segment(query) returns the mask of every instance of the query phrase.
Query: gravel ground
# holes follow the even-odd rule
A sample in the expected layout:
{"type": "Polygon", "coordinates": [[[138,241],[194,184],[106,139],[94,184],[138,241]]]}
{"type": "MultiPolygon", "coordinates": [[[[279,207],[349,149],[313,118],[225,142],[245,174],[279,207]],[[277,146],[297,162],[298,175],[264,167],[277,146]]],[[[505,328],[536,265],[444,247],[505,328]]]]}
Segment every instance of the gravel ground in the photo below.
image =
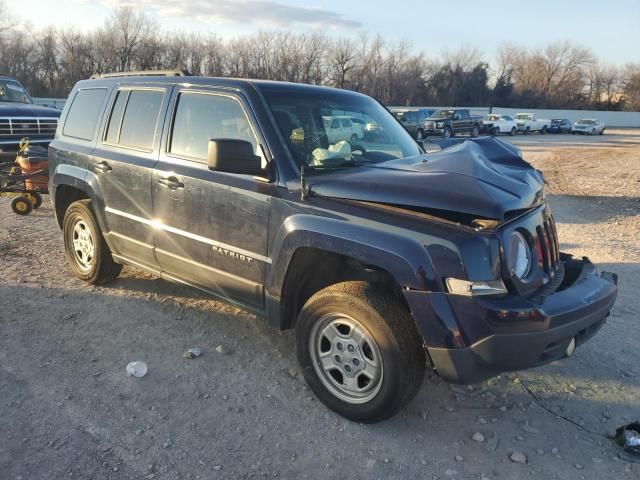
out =
{"type": "Polygon", "coordinates": [[[621,277],[617,305],[604,329],[570,358],[535,370],[505,375],[473,387],[449,386],[430,374],[417,398],[401,415],[377,425],[354,424],[330,412],[310,393],[297,369],[292,334],[270,330],[261,318],[126,267],[120,279],[107,287],[89,287],[67,274],[60,235],[48,203],[29,217],[20,218],[10,211],[8,197],[0,200],[0,479],[292,478],[565,479],[639,478],[640,465],[621,457],[619,448],[609,438],[618,426],[640,418],[640,349],[637,344],[640,301],[633,288],[640,283],[640,131],[608,131],[604,137],[532,136],[508,139],[522,148],[526,158],[545,172],[564,252],[587,256],[621,277]],[[150,372],[141,379],[126,376],[125,365],[132,360],[146,360],[150,372]],[[205,353],[198,359],[184,359],[186,349],[201,346],[205,353]]]}

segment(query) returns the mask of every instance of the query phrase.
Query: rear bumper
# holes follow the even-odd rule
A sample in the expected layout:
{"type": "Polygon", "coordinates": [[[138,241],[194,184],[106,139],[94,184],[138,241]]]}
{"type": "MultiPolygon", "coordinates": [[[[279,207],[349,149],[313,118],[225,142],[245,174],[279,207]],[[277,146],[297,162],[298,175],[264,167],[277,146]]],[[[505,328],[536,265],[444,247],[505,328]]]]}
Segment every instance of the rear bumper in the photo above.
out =
{"type": "MultiPolygon", "coordinates": [[[[453,334],[447,345],[431,345],[429,339],[425,339],[426,348],[436,371],[446,381],[465,384],[476,383],[504,372],[531,368],[563,358],[572,339],[576,339],[576,346],[580,346],[597,332],[605,322],[617,296],[617,275],[606,272],[599,275],[594,265],[587,259],[578,260],[570,258],[566,261],[567,275],[557,291],[542,299],[538,298],[533,300],[520,297],[486,298],[475,298],[438,294],[442,298],[430,298],[429,302],[436,322],[443,322],[453,334]]],[[[418,321],[421,331],[423,325],[418,321]]]]}

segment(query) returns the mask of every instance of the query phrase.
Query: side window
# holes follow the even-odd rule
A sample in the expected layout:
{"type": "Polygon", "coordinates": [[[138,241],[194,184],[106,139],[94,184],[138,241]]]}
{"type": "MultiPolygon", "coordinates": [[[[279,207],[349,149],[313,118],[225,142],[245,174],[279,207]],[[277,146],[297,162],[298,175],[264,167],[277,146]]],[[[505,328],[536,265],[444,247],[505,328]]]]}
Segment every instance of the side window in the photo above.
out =
{"type": "Polygon", "coordinates": [[[62,131],[63,135],[89,141],[93,140],[94,133],[107,93],[107,89],[103,88],[97,89],[87,89],[79,90],[74,98],[66,118],[65,124],[62,131]]]}
{"type": "Polygon", "coordinates": [[[117,144],[119,141],[120,132],[123,114],[129,95],[129,91],[124,91],[120,90],[117,94],[116,100],[112,109],[105,139],[106,143],[117,144]]]}
{"type": "Polygon", "coordinates": [[[192,93],[187,92],[179,94],[177,105],[174,115],[173,126],[169,152],[175,154],[201,160],[206,162],[208,155],[208,142],[212,139],[238,139],[250,142],[256,151],[258,143],[245,113],[239,101],[231,97],[221,95],[192,93]]]}
{"type": "Polygon", "coordinates": [[[119,91],[113,106],[106,131],[105,142],[118,145],[146,150],[152,150],[154,146],[154,140],[158,118],[164,94],[164,90],[130,90],[126,89],[119,91]]]}
{"type": "Polygon", "coordinates": [[[343,127],[348,129],[351,128],[351,123],[350,121],[346,119],[342,119],[341,122],[343,127]]]}
{"type": "Polygon", "coordinates": [[[334,119],[331,124],[330,127],[332,129],[338,129],[340,128],[340,124],[338,119],[334,119]]]}
{"type": "Polygon", "coordinates": [[[121,145],[148,150],[152,150],[154,145],[154,138],[161,106],[164,95],[164,91],[147,90],[131,90],[129,97],[121,124],[119,143],[121,145]]]}

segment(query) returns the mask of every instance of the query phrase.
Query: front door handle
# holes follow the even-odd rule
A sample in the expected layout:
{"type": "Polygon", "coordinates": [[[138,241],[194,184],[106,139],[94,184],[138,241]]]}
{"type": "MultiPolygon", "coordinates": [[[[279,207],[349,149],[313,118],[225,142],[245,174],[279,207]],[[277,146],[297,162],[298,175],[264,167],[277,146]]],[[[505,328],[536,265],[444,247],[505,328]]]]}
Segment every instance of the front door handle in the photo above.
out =
{"type": "Polygon", "coordinates": [[[112,170],[112,167],[105,161],[99,161],[95,166],[95,170],[102,173],[107,172],[112,170]]]}
{"type": "Polygon", "coordinates": [[[170,189],[171,190],[175,190],[179,188],[184,188],[184,184],[181,182],[175,177],[171,176],[172,177],[162,178],[158,179],[158,183],[170,189]]]}

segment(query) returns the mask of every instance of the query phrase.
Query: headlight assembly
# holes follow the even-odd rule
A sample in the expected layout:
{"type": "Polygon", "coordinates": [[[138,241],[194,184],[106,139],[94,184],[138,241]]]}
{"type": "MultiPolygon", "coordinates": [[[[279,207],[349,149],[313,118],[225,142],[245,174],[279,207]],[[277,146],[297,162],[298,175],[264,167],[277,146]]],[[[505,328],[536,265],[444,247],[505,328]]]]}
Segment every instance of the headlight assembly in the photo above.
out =
{"type": "Polygon", "coordinates": [[[527,240],[523,234],[517,231],[512,233],[509,239],[508,260],[508,265],[510,273],[520,279],[525,279],[531,270],[532,259],[531,256],[531,249],[527,240]]]}

